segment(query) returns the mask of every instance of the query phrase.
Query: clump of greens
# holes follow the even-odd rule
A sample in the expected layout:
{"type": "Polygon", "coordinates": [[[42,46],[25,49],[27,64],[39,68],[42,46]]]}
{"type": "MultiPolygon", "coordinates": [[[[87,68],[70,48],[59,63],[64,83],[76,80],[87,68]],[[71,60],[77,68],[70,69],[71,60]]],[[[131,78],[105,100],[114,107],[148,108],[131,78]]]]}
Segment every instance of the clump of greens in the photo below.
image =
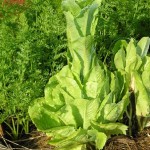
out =
{"type": "Polygon", "coordinates": [[[146,125],[150,117],[150,66],[150,57],[147,55],[150,43],[150,38],[148,37],[143,37],[137,44],[132,38],[128,44],[126,41],[121,41],[117,42],[114,48],[114,52],[117,52],[114,58],[114,63],[118,72],[122,75],[125,80],[124,84],[126,89],[124,90],[128,90],[130,93],[129,100],[130,98],[130,108],[127,112],[127,114],[129,118],[129,122],[130,134],[132,134],[131,131],[133,127],[137,122],[138,126],[136,127],[138,130],[142,130],[146,125]]]}
{"type": "Polygon", "coordinates": [[[80,149],[86,149],[87,143],[95,143],[97,149],[102,149],[110,135],[115,134],[125,134],[128,127],[116,121],[122,118],[122,116],[128,104],[128,90],[125,94],[123,81],[124,83],[124,78],[120,78],[121,82],[118,82],[119,78],[115,78],[115,74],[109,72],[103,65],[99,64],[96,55],[94,43],[94,37],[97,20],[96,14],[97,15],[101,0],[89,0],[85,1],[77,0],[64,0],[62,4],[65,16],[66,16],[67,24],[68,51],[67,55],[68,61],[68,65],[64,66],[61,71],[52,77],[50,79],[45,88],[45,97],[37,99],[29,108],[29,114],[32,120],[39,130],[45,132],[48,136],[52,137],[49,143],[61,149],[80,149]],[[119,90],[115,90],[117,86],[119,90]]]}

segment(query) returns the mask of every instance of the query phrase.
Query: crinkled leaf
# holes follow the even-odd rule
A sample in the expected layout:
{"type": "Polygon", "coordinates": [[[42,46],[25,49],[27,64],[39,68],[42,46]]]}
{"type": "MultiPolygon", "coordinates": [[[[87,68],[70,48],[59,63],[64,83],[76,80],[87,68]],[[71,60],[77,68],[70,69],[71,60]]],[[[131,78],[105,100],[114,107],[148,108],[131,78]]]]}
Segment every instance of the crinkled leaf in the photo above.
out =
{"type": "Polygon", "coordinates": [[[114,123],[100,124],[96,122],[92,122],[92,127],[100,132],[106,133],[105,134],[109,137],[111,135],[126,134],[127,128],[129,128],[125,125],[121,123],[114,123]]]}
{"type": "Polygon", "coordinates": [[[88,77],[86,80],[84,88],[85,90],[86,96],[90,98],[97,98],[99,95],[101,89],[105,83],[105,79],[106,77],[103,69],[99,66],[95,66],[95,67],[91,69],[88,77]]]}
{"type": "Polygon", "coordinates": [[[124,97],[123,100],[119,101],[121,102],[116,103],[112,103],[106,104],[102,112],[102,114],[104,118],[105,121],[108,122],[106,121],[110,122],[113,122],[117,121],[117,118],[118,120],[121,115],[122,117],[122,113],[125,112],[126,108],[128,104],[128,97],[124,97]]]}
{"type": "MultiPolygon", "coordinates": [[[[72,71],[76,74],[81,77],[81,79],[86,76],[86,75],[89,71],[91,68],[92,61],[94,61],[93,57],[95,57],[95,51],[93,43],[94,35],[97,22],[96,16],[98,12],[98,8],[101,2],[101,0],[93,1],[89,6],[82,8],[78,14],[74,15],[75,14],[70,12],[75,9],[71,6],[74,5],[75,1],[71,2],[70,0],[68,2],[68,4],[66,0],[63,4],[64,7],[67,6],[67,8],[71,8],[72,9],[68,11],[68,9],[64,9],[65,17],[66,15],[67,25],[67,32],[69,51],[69,56],[70,64],[72,67],[72,71]]],[[[76,5],[78,5],[77,2],[76,5]]]]}
{"type": "Polygon", "coordinates": [[[113,95],[114,97],[113,93],[109,93],[102,102],[100,106],[98,116],[98,120],[96,120],[100,123],[115,122],[117,120],[122,118],[122,116],[126,109],[128,104],[129,104],[129,94],[128,92],[123,96],[122,101],[121,99],[118,103],[114,103],[113,100],[113,95]]]}
{"type": "Polygon", "coordinates": [[[50,130],[45,130],[46,134],[51,137],[57,139],[62,139],[60,138],[64,139],[71,136],[72,135],[76,132],[76,130],[74,126],[63,126],[63,125],[60,127],[55,127],[48,129],[50,130]]]}
{"type": "Polygon", "coordinates": [[[85,142],[87,142],[88,141],[87,136],[87,131],[82,129],[74,130],[75,131],[70,134],[68,135],[70,136],[65,135],[65,134],[67,130],[66,131],[67,127],[64,131],[64,134],[63,131],[64,130],[60,129],[61,131],[61,135],[63,136],[58,136],[58,131],[60,130],[56,129],[55,131],[57,132],[53,132],[53,136],[55,137],[51,137],[53,138],[49,141],[49,144],[56,146],[61,149],[64,148],[69,148],[67,147],[74,148],[79,146],[79,145],[83,146],[85,142]],[[56,134],[56,138],[55,136],[56,134]]]}
{"type": "Polygon", "coordinates": [[[44,103],[42,102],[44,102],[44,98],[40,98],[42,99],[37,99],[32,106],[29,107],[29,113],[31,118],[33,122],[37,127],[40,130],[49,130],[50,128],[57,127],[62,125],[61,121],[59,119],[59,114],[55,109],[44,103]]]}

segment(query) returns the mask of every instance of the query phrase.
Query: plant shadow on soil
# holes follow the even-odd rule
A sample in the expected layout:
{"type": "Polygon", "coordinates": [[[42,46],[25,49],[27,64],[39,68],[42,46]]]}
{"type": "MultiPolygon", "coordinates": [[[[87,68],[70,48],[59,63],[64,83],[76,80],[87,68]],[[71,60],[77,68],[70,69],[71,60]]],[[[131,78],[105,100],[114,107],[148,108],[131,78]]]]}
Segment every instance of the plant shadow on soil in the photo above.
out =
{"type": "MultiPolygon", "coordinates": [[[[44,133],[37,131],[35,127],[32,127],[32,132],[31,130],[30,134],[26,134],[22,135],[20,139],[13,141],[15,140],[10,139],[6,133],[5,128],[4,126],[3,129],[4,134],[0,136],[0,150],[3,149],[11,150],[15,149],[26,150],[52,150],[55,148],[46,143],[51,139],[44,134],[44,133]],[[3,146],[5,147],[2,147],[3,146]]],[[[128,136],[122,135],[114,136],[108,140],[103,150],[150,150],[150,127],[147,127],[142,131],[138,133],[136,137],[133,138],[128,136]]],[[[89,146],[88,150],[96,150],[96,149],[90,146],[89,146]]]]}

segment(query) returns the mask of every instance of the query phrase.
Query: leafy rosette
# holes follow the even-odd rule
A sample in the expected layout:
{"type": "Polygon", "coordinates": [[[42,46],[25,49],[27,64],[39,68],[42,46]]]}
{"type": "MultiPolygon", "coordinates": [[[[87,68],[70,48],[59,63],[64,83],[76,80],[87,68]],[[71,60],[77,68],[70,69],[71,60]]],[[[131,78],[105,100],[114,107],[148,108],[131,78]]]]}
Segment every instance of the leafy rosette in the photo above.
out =
{"type": "Polygon", "coordinates": [[[125,79],[125,85],[127,90],[134,94],[134,98],[135,100],[132,99],[131,101],[135,101],[135,110],[138,121],[139,126],[139,130],[143,129],[145,126],[149,117],[150,117],[150,57],[147,55],[150,43],[150,38],[148,37],[143,37],[137,44],[132,38],[128,44],[126,41],[121,41],[117,42],[114,48],[114,52],[117,51],[116,56],[115,54],[114,62],[118,72],[120,72],[125,79]]]}
{"type": "Polygon", "coordinates": [[[29,109],[30,116],[33,122],[39,130],[45,132],[51,139],[49,143],[61,149],[73,149],[77,150],[86,149],[86,143],[95,143],[97,149],[102,149],[108,137],[112,134],[125,134],[128,127],[115,121],[121,119],[122,115],[125,110],[128,103],[128,93],[124,93],[124,80],[119,73],[117,77],[113,74],[106,70],[104,66],[99,64],[97,59],[93,39],[94,41],[95,28],[97,23],[97,19],[96,17],[101,0],[64,0],[62,4],[67,21],[68,52],[67,56],[68,60],[68,65],[63,67],[62,70],[51,78],[45,88],[45,97],[37,99],[29,109]],[[117,86],[118,90],[115,90],[117,86]]]}

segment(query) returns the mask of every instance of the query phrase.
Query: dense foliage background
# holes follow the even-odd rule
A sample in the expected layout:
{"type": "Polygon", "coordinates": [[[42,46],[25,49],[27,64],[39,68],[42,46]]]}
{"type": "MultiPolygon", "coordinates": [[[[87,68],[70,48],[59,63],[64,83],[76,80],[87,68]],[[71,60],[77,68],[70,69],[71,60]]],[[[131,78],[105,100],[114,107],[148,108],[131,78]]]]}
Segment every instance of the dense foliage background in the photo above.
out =
{"type": "MultiPolygon", "coordinates": [[[[61,0],[49,1],[51,0],[26,0],[23,5],[13,4],[10,5],[6,4],[0,4],[0,123],[4,122],[11,127],[14,121],[13,131],[19,123],[23,131],[28,132],[30,119],[27,112],[30,102],[39,97],[43,96],[43,91],[46,84],[50,77],[55,74],[66,64],[67,60],[65,56],[66,54],[67,47],[65,19],[61,7],[61,0]]],[[[111,66],[112,49],[115,42],[120,39],[125,39],[127,40],[132,37],[138,40],[144,36],[150,36],[150,0],[103,0],[103,4],[100,8],[100,12],[98,16],[98,24],[95,39],[97,55],[100,60],[110,66],[111,66]]]]}

